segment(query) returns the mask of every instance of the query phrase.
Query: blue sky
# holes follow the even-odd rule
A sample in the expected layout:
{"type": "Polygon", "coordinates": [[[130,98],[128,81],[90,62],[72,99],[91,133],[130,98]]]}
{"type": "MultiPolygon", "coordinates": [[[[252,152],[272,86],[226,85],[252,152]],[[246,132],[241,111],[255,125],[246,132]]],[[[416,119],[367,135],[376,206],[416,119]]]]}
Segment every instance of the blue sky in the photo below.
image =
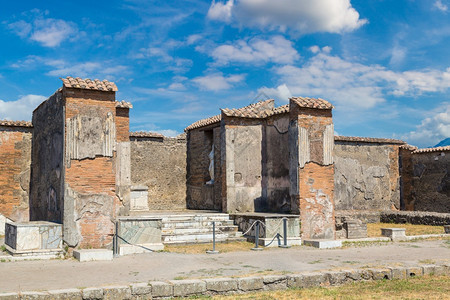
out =
{"type": "Polygon", "coordinates": [[[220,108],[236,108],[273,97],[278,105],[286,104],[290,96],[320,97],[333,102],[335,130],[340,135],[400,138],[420,147],[431,146],[450,135],[450,0],[363,0],[359,1],[339,0],[220,0],[149,1],[145,0],[75,1],[50,1],[6,1],[0,11],[0,119],[30,120],[32,110],[63,84],[59,78],[68,76],[114,80],[118,87],[117,99],[133,102],[130,123],[132,131],[154,131],[173,136],[182,132],[184,128],[196,120],[218,114],[220,108]]]}

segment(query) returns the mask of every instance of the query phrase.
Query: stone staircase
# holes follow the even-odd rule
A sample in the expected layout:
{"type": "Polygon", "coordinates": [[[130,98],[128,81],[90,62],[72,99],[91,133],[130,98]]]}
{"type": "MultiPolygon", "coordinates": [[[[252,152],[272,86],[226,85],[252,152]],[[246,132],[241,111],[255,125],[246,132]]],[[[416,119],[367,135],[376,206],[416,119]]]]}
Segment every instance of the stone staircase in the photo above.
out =
{"type": "Polygon", "coordinates": [[[224,213],[188,213],[184,214],[171,214],[159,215],[162,219],[162,242],[165,244],[176,244],[199,243],[210,243],[213,239],[213,221],[215,221],[216,229],[216,242],[232,241],[241,240],[246,240],[238,230],[238,226],[234,225],[228,214],[224,213]]]}

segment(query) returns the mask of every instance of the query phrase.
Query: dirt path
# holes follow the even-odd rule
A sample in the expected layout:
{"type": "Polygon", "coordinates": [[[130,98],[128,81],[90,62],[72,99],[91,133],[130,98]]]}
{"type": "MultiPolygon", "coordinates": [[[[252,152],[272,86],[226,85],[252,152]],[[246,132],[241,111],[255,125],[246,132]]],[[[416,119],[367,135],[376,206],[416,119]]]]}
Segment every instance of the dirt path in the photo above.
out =
{"type": "Polygon", "coordinates": [[[400,263],[406,265],[411,264],[450,261],[450,243],[447,239],[436,241],[426,241],[395,243],[365,247],[355,247],[342,249],[320,250],[308,247],[296,247],[288,249],[267,249],[257,252],[253,251],[226,253],[216,255],[200,254],[154,253],[127,256],[118,258],[110,262],[90,262],[80,263],[74,260],[61,260],[6,262],[0,263],[0,273],[3,277],[0,281],[0,292],[24,291],[92,287],[106,285],[128,284],[135,282],[144,282],[154,280],[164,280],[234,276],[244,276],[249,274],[272,273],[290,273],[329,269],[371,266],[388,266],[400,263]]]}

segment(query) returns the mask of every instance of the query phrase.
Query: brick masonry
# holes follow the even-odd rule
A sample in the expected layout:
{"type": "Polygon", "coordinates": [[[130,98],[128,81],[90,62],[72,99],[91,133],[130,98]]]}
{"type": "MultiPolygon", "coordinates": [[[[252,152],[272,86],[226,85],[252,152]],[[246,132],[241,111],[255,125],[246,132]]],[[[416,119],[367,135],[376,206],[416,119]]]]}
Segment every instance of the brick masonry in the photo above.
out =
{"type": "Polygon", "coordinates": [[[28,201],[30,176],[31,150],[32,127],[0,126],[0,214],[14,221],[21,222],[29,220],[29,205],[28,201]]]}

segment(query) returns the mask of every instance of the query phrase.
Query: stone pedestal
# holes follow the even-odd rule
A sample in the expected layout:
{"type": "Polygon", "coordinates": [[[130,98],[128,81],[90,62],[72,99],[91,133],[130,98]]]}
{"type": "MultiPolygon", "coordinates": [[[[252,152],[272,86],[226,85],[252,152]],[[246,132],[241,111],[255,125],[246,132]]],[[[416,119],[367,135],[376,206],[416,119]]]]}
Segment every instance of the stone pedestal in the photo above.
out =
{"type": "Polygon", "coordinates": [[[121,217],[118,221],[118,234],[119,254],[123,255],[156,251],[164,249],[162,242],[161,232],[162,220],[161,218],[135,217],[121,217]]]}
{"type": "Polygon", "coordinates": [[[382,236],[388,237],[391,238],[392,241],[402,241],[406,240],[406,229],[404,228],[382,228],[381,230],[382,236]]]}
{"type": "Polygon", "coordinates": [[[131,187],[130,198],[130,211],[149,211],[148,200],[148,187],[146,186],[133,186],[131,187]]]}
{"type": "Polygon", "coordinates": [[[367,236],[367,224],[362,222],[359,220],[350,219],[352,220],[346,220],[344,224],[345,229],[347,234],[347,239],[351,239],[366,238],[367,236]]]}
{"type": "Polygon", "coordinates": [[[33,255],[49,253],[58,253],[62,252],[62,225],[56,223],[41,221],[32,221],[34,222],[22,223],[6,223],[5,230],[5,244],[8,251],[14,255],[33,255]]]}

